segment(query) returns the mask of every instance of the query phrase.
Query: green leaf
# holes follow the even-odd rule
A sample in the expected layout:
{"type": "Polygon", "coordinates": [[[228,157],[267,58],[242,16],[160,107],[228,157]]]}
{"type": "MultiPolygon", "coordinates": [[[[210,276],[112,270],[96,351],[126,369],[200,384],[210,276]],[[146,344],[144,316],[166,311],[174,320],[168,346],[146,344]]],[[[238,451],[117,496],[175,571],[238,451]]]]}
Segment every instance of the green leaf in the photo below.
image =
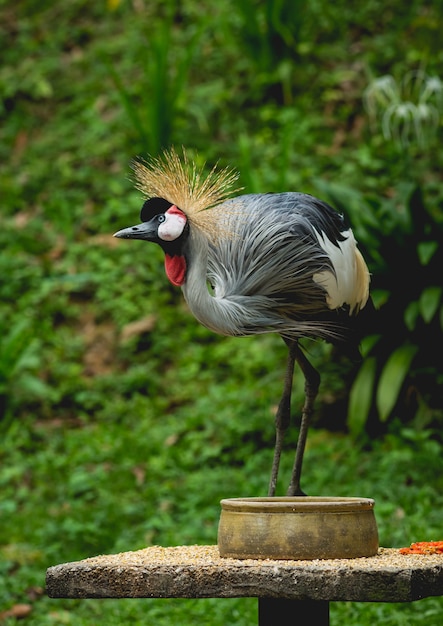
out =
{"type": "Polygon", "coordinates": [[[402,385],[409,371],[412,360],[419,347],[409,344],[407,345],[402,345],[391,354],[381,374],[376,394],[376,405],[379,413],[380,421],[385,422],[394,408],[396,402],[402,385]]]}
{"type": "Polygon", "coordinates": [[[376,310],[382,306],[387,303],[391,295],[391,291],[382,289],[375,289],[371,291],[371,296],[374,303],[376,310]]]}
{"type": "Polygon", "coordinates": [[[369,355],[369,354],[380,339],[382,335],[376,334],[372,335],[368,335],[361,340],[360,349],[361,353],[364,358],[369,355]]]}
{"type": "Polygon", "coordinates": [[[32,333],[29,321],[26,319],[18,321],[6,335],[5,333],[6,329],[1,328],[2,340],[2,344],[0,344],[0,379],[8,380],[13,376],[17,368],[17,365],[27,352],[32,338],[32,333]]]}
{"type": "Polygon", "coordinates": [[[419,308],[419,303],[416,301],[411,301],[404,311],[404,319],[406,326],[409,331],[412,331],[415,327],[418,317],[420,313],[419,308]]]}
{"type": "Polygon", "coordinates": [[[376,369],[376,361],[375,357],[369,357],[363,363],[358,373],[350,391],[347,421],[348,428],[353,436],[357,435],[362,432],[367,421],[372,403],[376,369]]]}
{"type": "Polygon", "coordinates": [[[419,300],[419,304],[420,312],[425,322],[428,323],[431,321],[436,313],[441,300],[442,288],[437,286],[432,286],[424,289],[420,296],[419,300]]]}
{"type": "Polygon", "coordinates": [[[429,262],[432,257],[437,250],[439,246],[438,242],[434,241],[427,241],[418,243],[417,248],[418,257],[420,262],[422,266],[426,266],[429,262]]]}

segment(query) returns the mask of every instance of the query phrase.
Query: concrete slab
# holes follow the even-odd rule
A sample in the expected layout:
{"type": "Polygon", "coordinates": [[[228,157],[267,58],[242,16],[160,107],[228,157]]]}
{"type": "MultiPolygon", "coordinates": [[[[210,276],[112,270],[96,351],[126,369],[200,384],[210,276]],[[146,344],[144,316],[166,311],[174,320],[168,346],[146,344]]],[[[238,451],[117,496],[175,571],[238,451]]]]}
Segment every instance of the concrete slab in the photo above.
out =
{"type": "Polygon", "coordinates": [[[443,555],[401,555],[397,549],[381,548],[376,556],[363,558],[305,561],[267,560],[240,560],[220,557],[217,546],[191,546],[161,547],[155,546],[141,550],[113,555],[105,555],[50,567],[47,572],[47,594],[53,598],[215,598],[244,597],[277,598],[293,600],[385,602],[408,602],[431,596],[443,595],[443,555]]]}

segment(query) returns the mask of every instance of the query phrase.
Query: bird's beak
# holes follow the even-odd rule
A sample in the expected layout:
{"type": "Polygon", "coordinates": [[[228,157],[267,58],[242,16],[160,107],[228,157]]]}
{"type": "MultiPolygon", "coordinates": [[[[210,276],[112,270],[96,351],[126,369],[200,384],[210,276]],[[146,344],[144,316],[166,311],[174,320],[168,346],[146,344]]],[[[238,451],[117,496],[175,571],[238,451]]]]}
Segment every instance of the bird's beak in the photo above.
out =
{"type": "Polygon", "coordinates": [[[143,223],[120,230],[113,235],[114,237],[126,239],[138,239],[150,241],[155,241],[158,237],[157,230],[157,226],[149,222],[143,222],[143,223]]]}

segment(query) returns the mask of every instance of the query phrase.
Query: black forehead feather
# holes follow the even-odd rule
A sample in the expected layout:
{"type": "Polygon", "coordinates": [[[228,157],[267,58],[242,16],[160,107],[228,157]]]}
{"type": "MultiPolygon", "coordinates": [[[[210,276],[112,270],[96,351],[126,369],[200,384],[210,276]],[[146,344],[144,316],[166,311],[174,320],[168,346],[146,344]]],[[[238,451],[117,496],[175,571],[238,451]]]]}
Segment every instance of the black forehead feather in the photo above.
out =
{"type": "Polygon", "coordinates": [[[153,218],[156,215],[166,212],[172,205],[170,202],[162,198],[154,197],[146,200],[141,209],[140,218],[142,222],[146,222],[153,218]]]}

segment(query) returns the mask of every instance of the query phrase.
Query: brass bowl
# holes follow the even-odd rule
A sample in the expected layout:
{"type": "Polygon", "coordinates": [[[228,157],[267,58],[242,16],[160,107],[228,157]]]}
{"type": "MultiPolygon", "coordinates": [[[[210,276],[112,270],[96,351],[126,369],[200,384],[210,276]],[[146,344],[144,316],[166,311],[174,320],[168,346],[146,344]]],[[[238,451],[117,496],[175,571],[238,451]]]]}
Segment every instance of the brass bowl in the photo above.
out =
{"type": "Polygon", "coordinates": [[[318,497],[304,496],[299,497],[235,498],[221,500],[221,513],[218,532],[218,546],[221,557],[227,557],[239,559],[280,559],[301,560],[351,558],[374,556],[378,550],[378,532],[373,509],[374,503],[373,499],[353,497],[318,497]]]}

